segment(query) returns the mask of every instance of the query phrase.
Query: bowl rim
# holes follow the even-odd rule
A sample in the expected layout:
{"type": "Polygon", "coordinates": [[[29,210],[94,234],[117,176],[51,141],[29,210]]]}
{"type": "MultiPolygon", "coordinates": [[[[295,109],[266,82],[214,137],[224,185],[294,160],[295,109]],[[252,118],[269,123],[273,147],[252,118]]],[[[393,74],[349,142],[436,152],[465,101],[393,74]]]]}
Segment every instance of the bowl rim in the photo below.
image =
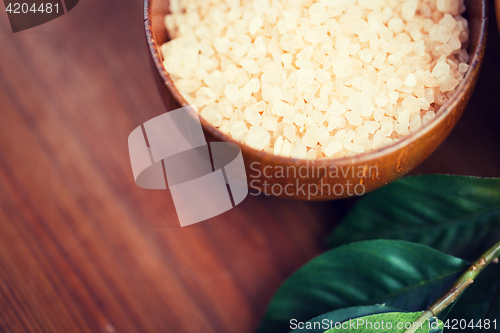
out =
{"type": "MultiPolygon", "coordinates": [[[[489,10],[488,12],[488,0],[480,0],[481,6],[481,20],[480,31],[476,50],[469,58],[470,67],[465,76],[449,100],[429,123],[418,130],[391,144],[381,148],[347,157],[337,158],[308,159],[285,157],[266,152],[257,150],[223,133],[205,120],[199,113],[195,111],[201,121],[203,128],[219,140],[236,144],[240,147],[243,153],[250,154],[262,160],[272,160],[280,165],[302,165],[329,166],[347,166],[355,164],[363,164],[380,159],[384,156],[391,155],[425,136],[452,114],[470,87],[469,83],[474,85],[480,73],[488,35],[489,10]]],[[[182,106],[190,106],[180,93],[163,64],[159,49],[156,45],[154,31],[152,24],[152,2],[165,0],[144,0],[144,24],[149,51],[158,74],[177,102],[182,106]]]]}

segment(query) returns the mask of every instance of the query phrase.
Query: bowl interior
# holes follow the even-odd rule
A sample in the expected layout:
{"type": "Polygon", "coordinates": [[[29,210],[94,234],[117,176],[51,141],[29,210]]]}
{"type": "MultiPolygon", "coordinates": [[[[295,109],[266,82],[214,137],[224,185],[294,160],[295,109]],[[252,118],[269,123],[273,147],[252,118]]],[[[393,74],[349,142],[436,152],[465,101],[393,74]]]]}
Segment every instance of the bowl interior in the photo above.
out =
{"type": "MultiPolygon", "coordinates": [[[[472,91],[479,73],[486,45],[487,34],[488,0],[465,0],[467,10],[464,15],[469,23],[470,35],[468,48],[470,69],[446,105],[442,107],[431,122],[419,130],[392,144],[379,149],[350,157],[331,159],[325,159],[314,161],[318,165],[350,165],[354,163],[361,163],[375,160],[391,154],[417,140],[432,131],[438,123],[443,122],[459,105],[472,91]]],[[[169,88],[173,96],[181,106],[189,105],[176,88],[172,80],[162,64],[162,56],[158,48],[170,38],[164,24],[164,16],[169,12],[168,0],[145,0],[144,9],[146,33],[154,67],[159,74],[161,82],[157,83],[165,85],[169,88]]],[[[269,160],[286,165],[304,165],[307,160],[296,159],[278,156],[251,148],[227,136],[205,121],[201,119],[204,129],[217,140],[236,143],[241,147],[243,152],[265,160],[269,160]]]]}

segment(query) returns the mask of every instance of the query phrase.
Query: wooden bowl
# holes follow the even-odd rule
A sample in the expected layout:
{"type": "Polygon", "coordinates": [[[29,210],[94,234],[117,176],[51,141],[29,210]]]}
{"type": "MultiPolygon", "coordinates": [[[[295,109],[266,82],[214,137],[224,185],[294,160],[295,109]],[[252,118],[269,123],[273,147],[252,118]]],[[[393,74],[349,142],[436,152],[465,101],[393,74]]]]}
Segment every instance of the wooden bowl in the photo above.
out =
{"type": "Polygon", "coordinates": [[[500,0],[495,0],[495,4],[496,14],[497,24],[499,32],[500,34],[500,0]]]}
{"type": "MultiPolygon", "coordinates": [[[[431,122],[418,131],[393,144],[378,150],[346,158],[317,160],[318,161],[282,157],[256,150],[238,142],[218,130],[203,119],[200,119],[208,141],[224,141],[238,144],[241,148],[246,168],[248,181],[251,193],[263,193],[280,197],[305,200],[330,200],[363,194],[381,187],[403,176],[418,165],[436,149],[450,133],[462,114],[474,90],[479,74],[486,46],[488,22],[488,0],[466,0],[467,11],[465,15],[469,22],[470,31],[469,60],[470,69],[452,97],[431,122]]],[[[178,91],[162,63],[162,58],[159,47],[169,39],[164,23],[164,16],[168,11],[168,0],[144,0],[144,25],[154,74],[161,97],[169,111],[188,104],[178,91]]]]}

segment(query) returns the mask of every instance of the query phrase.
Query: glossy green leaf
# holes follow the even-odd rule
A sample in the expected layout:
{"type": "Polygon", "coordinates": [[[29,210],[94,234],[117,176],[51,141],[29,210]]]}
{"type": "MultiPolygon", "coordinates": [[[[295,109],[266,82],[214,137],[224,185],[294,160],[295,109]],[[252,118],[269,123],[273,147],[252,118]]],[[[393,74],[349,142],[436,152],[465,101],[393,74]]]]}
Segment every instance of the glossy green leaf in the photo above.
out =
{"type": "Polygon", "coordinates": [[[382,332],[403,333],[414,325],[417,325],[416,333],[428,333],[432,330],[433,333],[438,333],[442,332],[443,323],[438,320],[438,321],[429,322],[429,320],[422,324],[416,324],[415,321],[420,317],[421,312],[391,312],[372,315],[349,320],[342,323],[329,330],[325,331],[325,333],[337,333],[341,332],[346,333],[378,333],[382,332]]]}
{"type": "Polygon", "coordinates": [[[353,306],[383,304],[407,311],[420,311],[426,308],[448,288],[461,271],[467,267],[468,263],[460,259],[447,255],[423,245],[401,241],[375,240],[346,245],[329,251],[312,260],[296,272],[280,287],[270,304],[258,332],[288,332],[290,319],[305,321],[330,311],[353,306]]]}
{"type": "Polygon", "coordinates": [[[341,323],[350,319],[362,317],[375,314],[390,312],[396,312],[400,310],[398,309],[382,305],[375,305],[373,306],[359,306],[341,309],[330,312],[314,318],[304,323],[291,320],[290,323],[290,328],[294,330],[290,333],[321,333],[334,326],[337,322],[341,323]]]}
{"type": "MultiPolygon", "coordinates": [[[[455,322],[459,328],[462,319],[467,325],[466,329],[460,329],[460,332],[466,333],[479,332],[494,332],[500,330],[500,267],[496,265],[492,265],[484,270],[470,287],[466,290],[450,312],[444,321],[448,321],[451,327],[455,322]],[[485,320],[490,320],[492,326],[489,330],[477,327],[480,319],[483,324],[485,320]],[[492,321],[497,320],[497,330],[494,329],[492,321]],[[471,319],[474,324],[474,328],[467,326],[471,323],[471,319]]],[[[447,333],[455,332],[458,330],[444,328],[447,333]]]]}
{"type": "Polygon", "coordinates": [[[347,216],[344,221],[333,233],[329,241],[330,246],[334,247],[356,241],[372,239],[394,239],[410,241],[430,246],[440,251],[469,260],[474,259],[500,239],[500,179],[493,179],[440,175],[426,175],[422,176],[409,177],[393,183],[364,197],[347,216]]]}

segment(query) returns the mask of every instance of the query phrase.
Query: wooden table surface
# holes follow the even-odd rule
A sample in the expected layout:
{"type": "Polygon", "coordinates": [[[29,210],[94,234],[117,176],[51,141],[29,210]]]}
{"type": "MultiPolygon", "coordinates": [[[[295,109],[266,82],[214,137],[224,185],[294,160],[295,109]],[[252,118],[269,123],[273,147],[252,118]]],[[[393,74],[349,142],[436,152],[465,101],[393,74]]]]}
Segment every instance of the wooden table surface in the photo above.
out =
{"type": "MultiPolygon", "coordinates": [[[[272,294],[284,279],[304,263],[324,250],[323,239],[356,200],[319,203],[298,202],[251,196],[235,209],[211,220],[180,229],[169,191],[144,191],[134,184],[128,154],[127,137],[135,127],[165,111],[156,89],[149,67],[142,22],[142,4],[140,0],[82,0],[74,10],[53,22],[12,35],[5,11],[0,14],[0,332],[187,332],[222,333],[253,332],[272,294]]],[[[500,176],[500,109],[498,102],[500,83],[500,46],[497,29],[492,29],[483,71],[475,95],[459,124],[445,143],[413,173],[446,173],[483,176],[500,176]]]]}

